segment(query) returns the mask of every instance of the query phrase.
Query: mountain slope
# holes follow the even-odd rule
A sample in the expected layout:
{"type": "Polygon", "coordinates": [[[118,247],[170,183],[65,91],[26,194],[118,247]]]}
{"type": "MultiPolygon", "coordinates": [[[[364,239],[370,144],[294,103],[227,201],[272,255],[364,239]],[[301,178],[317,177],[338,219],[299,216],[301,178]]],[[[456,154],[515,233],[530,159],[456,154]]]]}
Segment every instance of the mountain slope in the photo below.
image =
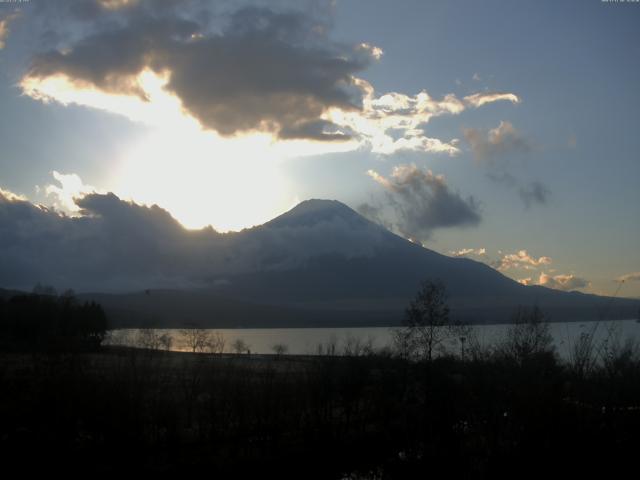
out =
{"type": "Polygon", "coordinates": [[[122,326],[151,322],[160,325],[181,325],[187,323],[216,326],[257,326],[397,324],[402,318],[404,309],[424,279],[441,280],[446,285],[454,318],[475,322],[507,322],[515,307],[537,304],[555,320],[603,318],[634,318],[639,302],[522,286],[486,265],[467,259],[447,257],[412,243],[375,224],[340,202],[329,200],[308,200],[261,226],[222,235],[210,228],[193,231],[184,229],[168,212],[157,206],[146,207],[122,200],[112,194],[91,194],[80,199],[84,215],[70,218],[18,199],[4,202],[0,214],[0,285],[28,291],[35,283],[51,284],[61,291],[70,288],[80,292],[101,292],[82,297],[98,299],[122,326]]]}
{"type": "MultiPolygon", "coordinates": [[[[227,267],[211,272],[207,287],[181,293],[180,305],[190,305],[188,317],[209,325],[278,326],[392,325],[401,322],[404,309],[424,279],[441,280],[446,285],[453,316],[459,320],[473,322],[507,322],[518,306],[538,305],[554,320],[582,320],[604,318],[632,318],[639,302],[622,299],[610,299],[574,292],[563,292],[541,287],[523,286],[486,265],[469,259],[448,257],[412,243],[371,222],[340,202],[324,200],[309,200],[267,223],[241,232],[230,239],[226,247],[227,267]]],[[[177,313],[165,314],[166,309],[157,309],[155,318],[163,318],[161,324],[181,322],[177,313]]],[[[157,300],[168,304],[178,293],[153,292],[157,300]]],[[[134,311],[150,311],[144,302],[132,305],[134,311]]]]}

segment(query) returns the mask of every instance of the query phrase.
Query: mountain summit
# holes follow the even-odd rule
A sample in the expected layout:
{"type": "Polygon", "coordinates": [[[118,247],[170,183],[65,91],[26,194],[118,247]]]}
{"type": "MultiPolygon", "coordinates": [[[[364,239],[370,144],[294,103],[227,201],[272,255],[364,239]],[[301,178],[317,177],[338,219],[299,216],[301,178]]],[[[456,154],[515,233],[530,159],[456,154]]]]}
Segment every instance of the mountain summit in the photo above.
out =
{"type": "MultiPolygon", "coordinates": [[[[331,223],[340,222],[353,228],[365,228],[376,224],[374,224],[346,205],[336,200],[310,199],[299,203],[295,207],[270,221],[264,224],[265,227],[278,228],[286,227],[291,228],[309,227],[323,223],[331,223]]],[[[378,229],[383,227],[376,226],[378,229]]]]}
{"type": "Polygon", "coordinates": [[[338,217],[349,219],[358,219],[359,215],[348,206],[336,200],[314,199],[310,199],[301,202],[288,211],[279,216],[266,224],[275,226],[284,224],[295,225],[306,225],[329,220],[338,217]]]}
{"type": "Polygon", "coordinates": [[[335,200],[307,200],[265,224],[238,232],[221,234],[209,228],[191,232],[181,227],[167,212],[156,206],[148,207],[123,201],[114,195],[89,194],[83,198],[84,217],[66,217],[18,199],[4,201],[1,230],[12,234],[0,236],[0,286],[26,290],[39,282],[78,291],[111,292],[155,291],[152,301],[147,295],[92,295],[125,323],[142,315],[158,324],[173,325],[188,321],[205,325],[304,326],[315,325],[394,324],[401,320],[404,309],[424,280],[440,280],[446,285],[453,317],[474,322],[507,322],[516,307],[537,305],[557,320],[603,318],[633,318],[639,302],[621,299],[613,301],[602,297],[521,285],[482,263],[462,258],[451,258],[405,240],[335,200]]]}

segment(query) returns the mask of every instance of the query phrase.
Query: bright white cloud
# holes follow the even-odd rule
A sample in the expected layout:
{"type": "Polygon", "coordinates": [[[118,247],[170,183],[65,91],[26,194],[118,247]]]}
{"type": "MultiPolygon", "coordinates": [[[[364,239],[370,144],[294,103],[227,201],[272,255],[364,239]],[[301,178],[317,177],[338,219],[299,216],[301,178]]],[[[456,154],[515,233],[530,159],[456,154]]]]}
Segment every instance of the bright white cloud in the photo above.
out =
{"type": "Polygon", "coordinates": [[[450,250],[449,254],[455,257],[478,256],[486,256],[486,248],[476,248],[478,249],[470,248],[463,248],[463,249],[451,251],[450,250]]]}
{"type": "Polygon", "coordinates": [[[11,191],[0,188],[0,197],[2,197],[7,200],[11,202],[18,201],[24,201],[28,200],[24,196],[11,192],[11,191]]]}
{"type": "Polygon", "coordinates": [[[552,259],[546,256],[542,256],[537,258],[530,255],[527,251],[523,249],[515,253],[505,254],[497,263],[497,270],[504,271],[514,268],[532,269],[544,265],[549,265],[552,263],[552,259]]]}
{"type": "Polygon", "coordinates": [[[85,185],[79,175],[73,173],[63,174],[53,170],[52,174],[58,185],[54,184],[47,185],[42,189],[46,195],[53,198],[53,206],[57,209],[69,214],[77,214],[80,210],[74,199],[83,197],[85,195],[99,190],[89,185],[85,185]]]}
{"type": "Polygon", "coordinates": [[[537,284],[546,287],[560,290],[569,291],[588,287],[590,284],[589,280],[570,274],[548,275],[541,271],[537,284]]]}
{"type": "Polygon", "coordinates": [[[484,92],[482,93],[477,93],[466,96],[464,98],[465,103],[473,107],[477,108],[489,103],[492,103],[498,101],[508,101],[512,103],[517,104],[521,102],[521,98],[512,93],[504,92],[484,92]]]}
{"type": "Polygon", "coordinates": [[[372,152],[387,155],[403,150],[446,154],[452,156],[460,153],[457,138],[446,141],[430,137],[425,133],[424,126],[433,118],[444,115],[457,115],[465,110],[464,104],[453,94],[446,95],[440,100],[434,99],[424,90],[413,96],[397,92],[389,92],[376,97],[374,88],[369,82],[357,78],[353,81],[363,92],[363,107],[361,111],[347,111],[336,109],[330,110],[327,116],[328,120],[353,132],[360,141],[360,145],[369,148],[372,152]]]}
{"type": "Polygon", "coordinates": [[[551,275],[541,272],[537,279],[530,277],[523,278],[516,280],[521,284],[526,286],[537,285],[558,290],[569,291],[590,287],[591,283],[587,280],[572,274],[565,274],[551,275]]]}
{"type": "MultiPolygon", "coordinates": [[[[467,108],[455,95],[449,94],[439,100],[433,99],[425,90],[413,96],[392,92],[376,97],[372,85],[361,79],[353,78],[354,83],[365,91],[362,111],[333,108],[321,116],[321,120],[337,126],[350,134],[351,139],[340,142],[325,142],[297,139],[281,139],[275,143],[272,134],[255,132],[230,138],[222,139],[232,144],[247,139],[263,138],[263,146],[285,152],[292,156],[297,156],[350,151],[364,147],[375,153],[388,155],[401,151],[420,151],[454,156],[460,152],[458,139],[445,140],[429,137],[423,127],[433,118],[445,115],[458,115],[467,108]]],[[[20,83],[23,92],[33,98],[45,102],[56,101],[65,105],[77,104],[120,114],[134,121],[157,127],[181,129],[188,128],[204,130],[198,121],[185,113],[179,97],[164,90],[169,74],[159,75],[149,70],[144,70],[136,77],[135,86],[144,92],[144,96],[109,93],[82,82],[77,82],[62,74],[42,78],[26,76],[20,83]]],[[[217,133],[209,130],[207,134],[221,138],[217,133]]]]}

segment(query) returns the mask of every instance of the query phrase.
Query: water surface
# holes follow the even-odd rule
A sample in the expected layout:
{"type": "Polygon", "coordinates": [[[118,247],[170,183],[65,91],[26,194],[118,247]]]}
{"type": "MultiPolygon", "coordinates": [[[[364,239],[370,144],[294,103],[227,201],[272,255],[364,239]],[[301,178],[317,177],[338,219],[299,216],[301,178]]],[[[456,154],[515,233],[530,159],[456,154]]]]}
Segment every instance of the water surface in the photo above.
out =
{"type": "MultiPolygon", "coordinates": [[[[224,352],[234,352],[233,344],[240,339],[246,346],[245,353],[272,354],[276,345],[284,346],[288,354],[302,355],[328,353],[342,354],[346,351],[361,352],[366,349],[378,350],[392,346],[394,328],[380,327],[364,327],[360,328],[272,328],[250,329],[207,329],[210,339],[220,334],[224,340],[224,352]]],[[[599,347],[605,340],[623,342],[628,338],[640,338],[640,323],[634,320],[601,322],[558,322],[549,324],[555,347],[561,358],[569,358],[572,349],[581,334],[593,334],[595,344],[599,347]]],[[[489,346],[503,339],[511,325],[507,324],[473,326],[472,333],[481,346],[489,346]]],[[[191,351],[183,329],[157,329],[152,332],[157,336],[166,335],[171,338],[171,351],[191,351]]],[[[136,329],[114,330],[106,343],[120,345],[139,346],[140,330],[136,329]]],[[[461,344],[458,338],[452,338],[445,347],[456,354],[461,352],[461,344]]],[[[469,345],[467,338],[464,344],[469,345]]]]}

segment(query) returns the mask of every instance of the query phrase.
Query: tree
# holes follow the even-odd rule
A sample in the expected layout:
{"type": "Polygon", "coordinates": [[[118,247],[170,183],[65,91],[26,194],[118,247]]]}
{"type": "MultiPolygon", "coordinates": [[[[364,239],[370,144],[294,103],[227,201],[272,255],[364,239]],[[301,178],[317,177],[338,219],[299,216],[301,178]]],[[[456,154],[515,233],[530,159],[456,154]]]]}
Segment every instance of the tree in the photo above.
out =
{"type": "Polygon", "coordinates": [[[288,346],[284,344],[280,343],[276,344],[274,344],[271,348],[274,353],[278,356],[282,356],[288,352],[288,346]]]}
{"type": "Polygon", "coordinates": [[[210,332],[206,329],[200,328],[188,328],[180,330],[180,332],[184,339],[186,344],[193,353],[200,352],[204,352],[208,346],[211,340],[210,336],[210,332]]]}
{"type": "Polygon", "coordinates": [[[550,328],[543,312],[537,305],[530,309],[520,307],[514,312],[511,322],[512,324],[507,331],[505,342],[498,346],[498,352],[504,356],[513,359],[516,363],[521,364],[532,358],[545,354],[553,354],[554,350],[553,342],[553,338],[550,332],[550,328]]]}
{"type": "Polygon", "coordinates": [[[249,345],[242,339],[238,338],[233,342],[231,346],[233,350],[236,354],[240,354],[242,353],[249,352],[249,345]]]}
{"type": "Polygon", "coordinates": [[[159,342],[161,347],[166,351],[170,351],[173,343],[173,338],[171,334],[167,333],[163,333],[159,338],[159,342]]]}
{"type": "Polygon", "coordinates": [[[396,348],[400,351],[401,355],[410,358],[424,359],[431,361],[435,352],[445,346],[444,342],[457,336],[456,324],[451,321],[447,304],[447,296],[446,289],[443,283],[439,281],[424,281],[416,295],[407,308],[405,313],[404,328],[398,331],[395,336],[396,348]]]}
{"type": "Polygon", "coordinates": [[[157,330],[149,328],[144,328],[137,331],[136,340],[136,345],[140,348],[151,350],[159,350],[162,346],[162,342],[160,333],[157,330]]]}
{"type": "Polygon", "coordinates": [[[226,344],[226,340],[221,332],[217,331],[210,336],[207,346],[210,353],[219,354],[225,353],[224,352],[226,344]]]}

